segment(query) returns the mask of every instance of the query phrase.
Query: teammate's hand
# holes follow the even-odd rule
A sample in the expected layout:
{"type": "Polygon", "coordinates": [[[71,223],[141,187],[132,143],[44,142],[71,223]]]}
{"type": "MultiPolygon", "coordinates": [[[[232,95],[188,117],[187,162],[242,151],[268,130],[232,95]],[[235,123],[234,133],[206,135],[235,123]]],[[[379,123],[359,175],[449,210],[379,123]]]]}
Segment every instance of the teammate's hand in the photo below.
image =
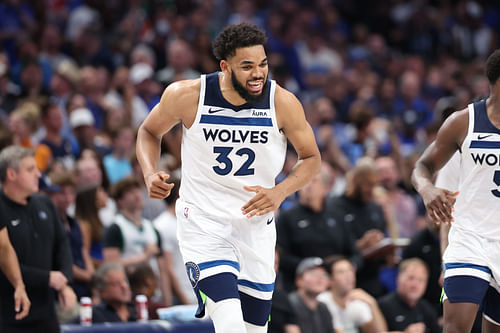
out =
{"type": "Polygon", "coordinates": [[[457,191],[453,193],[447,190],[443,189],[431,185],[422,190],[422,197],[429,216],[434,223],[439,225],[441,223],[450,224],[453,220],[452,213],[454,204],[457,196],[459,192],[457,191]]]}
{"type": "Polygon", "coordinates": [[[285,197],[275,188],[270,189],[259,186],[244,186],[244,189],[247,191],[256,193],[254,197],[249,200],[241,209],[243,215],[245,215],[249,218],[255,216],[261,216],[273,211],[277,209],[285,197]]]}
{"type": "Polygon", "coordinates": [[[169,196],[172,189],[174,185],[173,183],[169,183],[165,182],[170,178],[170,175],[163,171],[158,171],[158,172],[145,176],[145,183],[147,187],[148,191],[149,197],[156,199],[163,199],[169,196]]]}
{"type": "Polygon", "coordinates": [[[30,309],[31,303],[26,293],[24,285],[20,286],[18,286],[15,290],[14,294],[15,308],[16,316],[15,314],[15,319],[18,320],[22,319],[28,315],[30,309]]]}

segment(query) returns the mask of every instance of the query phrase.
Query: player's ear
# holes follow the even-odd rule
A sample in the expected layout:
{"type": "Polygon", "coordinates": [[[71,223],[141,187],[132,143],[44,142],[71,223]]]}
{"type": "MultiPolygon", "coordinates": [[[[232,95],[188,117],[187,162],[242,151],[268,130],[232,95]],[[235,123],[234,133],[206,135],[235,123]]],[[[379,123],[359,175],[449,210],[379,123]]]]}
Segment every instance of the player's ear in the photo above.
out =
{"type": "Polygon", "coordinates": [[[220,67],[222,72],[227,72],[229,69],[229,63],[225,60],[221,60],[220,63],[220,67]]]}

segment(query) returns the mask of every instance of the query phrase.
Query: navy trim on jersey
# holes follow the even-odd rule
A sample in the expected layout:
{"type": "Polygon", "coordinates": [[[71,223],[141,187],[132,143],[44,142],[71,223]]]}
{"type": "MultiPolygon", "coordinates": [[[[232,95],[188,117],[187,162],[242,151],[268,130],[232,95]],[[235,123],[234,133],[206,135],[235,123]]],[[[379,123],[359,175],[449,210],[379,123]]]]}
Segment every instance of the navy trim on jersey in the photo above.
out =
{"type": "Polygon", "coordinates": [[[204,262],[199,264],[198,265],[199,269],[202,270],[213,267],[223,265],[225,265],[233,267],[237,270],[240,271],[240,266],[238,262],[227,260],[215,260],[213,261],[204,262]]]}
{"type": "Polygon", "coordinates": [[[476,148],[495,149],[500,149],[500,141],[478,141],[474,140],[472,141],[471,141],[469,149],[470,148],[476,148]]]}
{"type": "Polygon", "coordinates": [[[212,124],[234,125],[237,126],[267,126],[271,127],[273,126],[271,118],[243,118],[223,116],[207,115],[202,115],[199,123],[212,124]]]}
{"type": "Polygon", "coordinates": [[[229,109],[236,111],[247,109],[270,109],[270,101],[269,97],[271,85],[269,79],[265,86],[266,90],[262,93],[266,95],[264,96],[262,102],[254,104],[246,103],[242,105],[236,106],[228,102],[223,96],[220,88],[219,77],[220,72],[214,72],[206,75],[206,85],[205,90],[204,105],[229,109]]]}
{"type": "Polygon", "coordinates": [[[448,270],[448,269],[461,268],[470,268],[480,270],[490,274],[492,274],[490,268],[489,268],[486,266],[477,265],[468,263],[446,263],[445,265],[445,269],[448,270]]]}
{"type": "Polygon", "coordinates": [[[238,280],[238,284],[243,286],[251,288],[259,291],[268,292],[272,292],[274,289],[274,283],[267,284],[254,282],[246,280],[238,280]]]}
{"type": "Polygon", "coordinates": [[[497,128],[492,124],[487,115],[486,106],[486,99],[480,101],[473,104],[474,108],[474,127],[473,132],[486,133],[493,133],[500,134],[500,129],[497,128]]]}
{"type": "Polygon", "coordinates": [[[265,326],[268,320],[271,309],[272,300],[265,300],[259,299],[239,291],[239,298],[240,298],[244,321],[251,324],[259,326],[265,326]]]}

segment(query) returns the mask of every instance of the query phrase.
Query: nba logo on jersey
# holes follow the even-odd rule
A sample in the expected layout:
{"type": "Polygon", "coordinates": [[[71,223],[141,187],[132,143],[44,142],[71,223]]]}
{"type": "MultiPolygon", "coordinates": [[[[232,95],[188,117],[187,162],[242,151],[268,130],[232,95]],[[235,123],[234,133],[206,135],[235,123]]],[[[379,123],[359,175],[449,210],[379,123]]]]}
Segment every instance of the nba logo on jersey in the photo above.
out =
{"type": "Polygon", "coordinates": [[[185,218],[188,218],[189,212],[189,207],[184,207],[184,214],[185,218]]]}

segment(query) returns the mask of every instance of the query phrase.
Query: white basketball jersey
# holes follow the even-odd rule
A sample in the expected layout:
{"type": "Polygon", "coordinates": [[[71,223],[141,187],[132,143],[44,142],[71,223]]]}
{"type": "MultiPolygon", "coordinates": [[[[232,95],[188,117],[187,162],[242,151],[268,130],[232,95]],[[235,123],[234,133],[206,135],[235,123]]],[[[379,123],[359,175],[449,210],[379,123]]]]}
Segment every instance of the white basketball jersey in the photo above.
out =
{"type": "MultiPolygon", "coordinates": [[[[144,253],[145,248],[149,244],[158,245],[158,236],[150,220],[142,219],[140,228],[121,214],[116,214],[114,223],[119,226],[122,234],[123,242],[123,247],[121,257],[124,259],[144,253]]],[[[156,258],[155,256],[148,261],[157,276],[159,276],[159,269],[156,258]]]]}
{"type": "Polygon", "coordinates": [[[455,204],[454,223],[456,227],[468,230],[486,238],[500,240],[500,225],[499,221],[500,205],[500,130],[491,123],[486,113],[486,100],[468,105],[469,115],[469,121],[468,132],[461,147],[461,155],[460,182],[459,187],[460,193],[455,204]]]}
{"type": "Polygon", "coordinates": [[[243,185],[251,186],[258,185],[268,188],[275,186],[275,178],[282,169],[284,163],[286,150],[286,138],[280,131],[277,125],[274,102],[276,83],[270,79],[265,86],[263,101],[255,104],[231,105],[222,95],[219,83],[219,72],[201,76],[201,87],[197,114],[194,122],[190,128],[183,127],[182,148],[182,179],[179,197],[185,202],[195,206],[210,216],[228,218],[244,217],[240,208],[256,194],[243,189],[243,185]]]}

